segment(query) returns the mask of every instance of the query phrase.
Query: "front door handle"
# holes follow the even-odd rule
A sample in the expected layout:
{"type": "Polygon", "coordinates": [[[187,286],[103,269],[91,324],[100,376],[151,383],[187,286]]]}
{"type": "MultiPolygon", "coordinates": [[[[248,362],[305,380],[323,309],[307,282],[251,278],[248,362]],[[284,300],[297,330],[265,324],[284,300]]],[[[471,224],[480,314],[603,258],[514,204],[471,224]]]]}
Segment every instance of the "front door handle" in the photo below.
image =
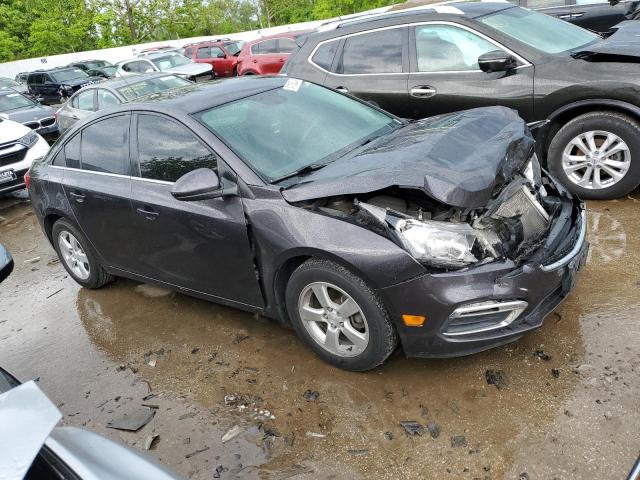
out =
{"type": "Polygon", "coordinates": [[[151,220],[152,221],[156,219],[159,215],[159,213],[152,210],[148,207],[139,207],[141,208],[137,208],[137,213],[147,220],[151,220]]]}
{"type": "Polygon", "coordinates": [[[349,92],[348,88],[341,86],[339,86],[334,89],[337,91],[343,93],[347,93],[349,92]]]}
{"type": "Polygon", "coordinates": [[[80,193],[75,192],[71,191],[73,192],[69,192],[70,197],[78,203],[83,203],[85,199],[85,195],[80,193]]]}
{"type": "Polygon", "coordinates": [[[437,91],[436,89],[430,86],[417,86],[410,89],[410,95],[417,98],[428,98],[432,97],[436,95],[437,91]]]}

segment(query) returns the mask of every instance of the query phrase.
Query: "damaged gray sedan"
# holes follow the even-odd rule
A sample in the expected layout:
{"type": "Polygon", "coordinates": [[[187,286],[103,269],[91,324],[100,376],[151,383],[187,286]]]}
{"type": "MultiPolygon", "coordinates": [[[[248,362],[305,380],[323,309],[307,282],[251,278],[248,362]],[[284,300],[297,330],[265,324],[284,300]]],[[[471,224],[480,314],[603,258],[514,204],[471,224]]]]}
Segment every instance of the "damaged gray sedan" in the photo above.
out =
{"type": "Polygon", "coordinates": [[[347,370],[364,371],[380,365],[400,343],[407,357],[445,357],[469,354],[505,344],[542,325],[543,319],[571,292],[587,252],[584,205],[539,168],[530,131],[514,111],[500,107],[471,110],[412,122],[404,121],[368,104],[308,82],[284,77],[246,77],[160,94],[152,103],[122,105],[74,126],[29,173],[30,197],[43,229],[70,275],[86,288],[99,288],[120,275],[290,322],[298,334],[322,359],[347,370]]]}

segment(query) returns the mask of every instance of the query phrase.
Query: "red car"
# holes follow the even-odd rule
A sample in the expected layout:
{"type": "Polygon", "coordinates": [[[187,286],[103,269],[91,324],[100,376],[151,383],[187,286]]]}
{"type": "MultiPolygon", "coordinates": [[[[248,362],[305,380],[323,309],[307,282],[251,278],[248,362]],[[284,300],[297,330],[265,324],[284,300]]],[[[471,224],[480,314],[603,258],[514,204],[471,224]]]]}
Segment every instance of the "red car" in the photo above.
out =
{"type": "Polygon", "coordinates": [[[238,75],[254,75],[275,74],[279,73],[290,53],[297,48],[295,40],[299,37],[310,32],[310,30],[303,31],[294,31],[260,38],[244,45],[238,57],[238,65],[237,67],[238,75]]]}
{"type": "Polygon", "coordinates": [[[183,54],[194,62],[212,64],[215,75],[221,77],[237,76],[237,70],[238,56],[242,48],[243,42],[238,40],[222,39],[217,40],[201,42],[184,46],[183,54]]]}

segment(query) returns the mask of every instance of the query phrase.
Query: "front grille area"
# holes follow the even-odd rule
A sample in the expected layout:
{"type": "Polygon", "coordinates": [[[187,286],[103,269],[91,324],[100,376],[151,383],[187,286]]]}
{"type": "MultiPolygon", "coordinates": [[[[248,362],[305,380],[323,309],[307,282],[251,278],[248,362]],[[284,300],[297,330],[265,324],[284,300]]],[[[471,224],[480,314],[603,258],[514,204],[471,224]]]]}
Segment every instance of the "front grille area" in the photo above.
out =
{"type": "MultiPolygon", "coordinates": [[[[24,147],[19,150],[14,152],[3,154],[3,150],[0,150],[0,166],[7,166],[21,161],[25,158],[28,148],[24,147]]],[[[8,146],[13,146],[12,144],[8,146]]]]}
{"type": "Polygon", "coordinates": [[[549,216],[526,186],[523,186],[499,206],[494,215],[504,218],[519,218],[522,225],[525,240],[532,238],[538,238],[546,232],[549,224],[549,216]]]}
{"type": "Polygon", "coordinates": [[[49,118],[42,119],[40,122],[41,126],[46,127],[52,126],[55,122],[55,118],[53,117],[47,117],[49,118]]]}
{"type": "Polygon", "coordinates": [[[34,121],[32,122],[25,122],[24,125],[33,130],[40,128],[40,124],[38,121],[34,121]]]}

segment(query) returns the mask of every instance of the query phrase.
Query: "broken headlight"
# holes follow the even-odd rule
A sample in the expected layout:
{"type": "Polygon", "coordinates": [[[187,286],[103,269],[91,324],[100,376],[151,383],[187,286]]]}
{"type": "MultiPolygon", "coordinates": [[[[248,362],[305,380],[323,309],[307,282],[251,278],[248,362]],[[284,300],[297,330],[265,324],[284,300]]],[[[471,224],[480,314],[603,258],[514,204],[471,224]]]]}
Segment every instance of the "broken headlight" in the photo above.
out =
{"type": "Polygon", "coordinates": [[[393,226],[400,241],[410,254],[420,262],[442,267],[461,267],[478,261],[472,250],[477,239],[476,233],[470,225],[463,223],[447,223],[439,221],[419,221],[411,219],[399,219],[393,226]]]}

